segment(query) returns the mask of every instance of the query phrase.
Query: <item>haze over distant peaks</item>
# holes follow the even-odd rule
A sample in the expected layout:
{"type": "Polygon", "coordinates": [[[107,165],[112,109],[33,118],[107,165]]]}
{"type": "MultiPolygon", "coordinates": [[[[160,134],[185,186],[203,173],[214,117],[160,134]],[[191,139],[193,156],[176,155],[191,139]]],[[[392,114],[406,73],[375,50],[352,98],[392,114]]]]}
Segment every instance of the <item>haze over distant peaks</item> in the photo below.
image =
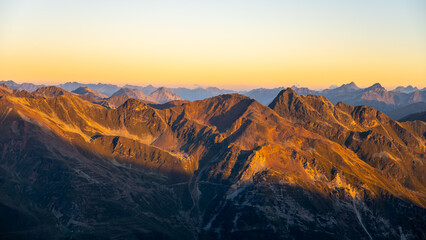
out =
{"type": "MultiPolygon", "coordinates": [[[[406,93],[409,93],[414,92],[420,90],[416,87],[414,87],[410,85],[409,85],[406,87],[400,86],[396,88],[395,88],[394,92],[395,91],[406,93]]],[[[424,88],[423,90],[425,90],[424,88]]]]}
{"type": "Polygon", "coordinates": [[[152,85],[143,86],[139,86],[126,84],[126,85],[123,86],[123,88],[128,88],[137,89],[141,91],[147,95],[149,95],[156,90],[158,89],[152,85]]]}
{"type": "Polygon", "coordinates": [[[93,90],[108,96],[111,96],[112,94],[120,89],[120,87],[116,85],[112,84],[96,83],[98,84],[86,84],[75,82],[66,82],[68,83],[57,85],[60,87],[65,89],[69,91],[71,91],[75,90],[80,87],[88,87],[93,90]]]}
{"type": "Polygon", "coordinates": [[[158,103],[158,101],[152,97],[143,93],[143,92],[137,89],[127,88],[122,88],[115,93],[111,95],[114,96],[121,95],[125,95],[132,98],[145,101],[152,103],[158,103]]]}
{"type": "MultiPolygon", "coordinates": [[[[387,91],[379,82],[367,88],[360,88],[353,82],[336,87],[332,87],[322,90],[314,90],[296,85],[290,87],[300,95],[321,95],[326,97],[333,103],[343,102],[352,105],[368,105],[386,113],[394,112],[404,108],[401,112],[405,112],[408,114],[419,112],[423,110],[408,106],[412,104],[426,102],[426,89],[419,89],[413,86],[401,87],[391,91],[387,91]],[[407,112],[408,108],[412,112],[407,112]]],[[[239,91],[220,89],[215,87],[199,88],[192,89],[188,88],[165,88],[162,91],[168,90],[167,94],[161,95],[165,98],[157,100],[149,95],[159,89],[151,85],[145,86],[125,85],[124,89],[137,89],[136,93],[130,93],[134,90],[125,90],[129,93],[123,92],[117,92],[121,89],[118,85],[100,83],[96,84],[84,84],[76,82],[68,83],[58,85],[72,91],[80,87],[88,87],[91,89],[107,96],[124,94],[130,97],[139,99],[153,103],[158,103],[170,100],[177,99],[172,93],[176,94],[183,99],[191,101],[200,100],[218,95],[238,92],[255,99],[265,105],[270,104],[274,98],[285,87],[271,88],[259,88],[248,91],[239,91]]],[[[12,81],[1,81],[14,89],[28,90],[37,87],[41,87],[41,85],[35,85],[30,83],[18,84],[12,81]]],[[[122,102],[123,98],[117,102],[118,98],[111,102],[115,102],[114,107],[118,103],[122,102]]],[[[399,114],[391,114],[391,116],[399,116],[399,114]]],[[[96,99],[101,100],[99,95],[96,99]]]]}
{"type": "Polygon", "coordinates": [[[9,80],[7,81],[0,81],[0,84],[4,84],[16,90],[24,90],[30,92],[32,92],[38,89],[39,88],[44,86],[45,85],[40,85],[29,83],[24,83],[20,84],[13,82],[15,81],[9,80]]]}
{"type": "Polygon", "coordinates": [[[175,100],[185,100],[176,94],[170,91],[163,87],[160,87],[149,95],[151,97],[157,101],[159,103],[166,103],[175,100]]]}

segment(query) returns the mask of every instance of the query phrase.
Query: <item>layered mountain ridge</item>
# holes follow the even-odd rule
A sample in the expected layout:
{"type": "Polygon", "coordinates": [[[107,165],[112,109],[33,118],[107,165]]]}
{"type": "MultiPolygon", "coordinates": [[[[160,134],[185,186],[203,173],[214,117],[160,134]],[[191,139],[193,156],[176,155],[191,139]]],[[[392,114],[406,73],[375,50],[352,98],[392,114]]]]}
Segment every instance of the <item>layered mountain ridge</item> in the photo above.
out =
{"type": "Polygon", "coordinates": [[[0,208],[23,219],[10,226],[6,215],[0,218],[4,231],[3,236],[27,238],[31,236],[65,238],[109,237],[182,239],[247,238],[307,238],[328,239],[353,238],[425,238],[426,207],[425,148],[426,124],[420,121],[399,123],[390,119],[383,113],[367,106],[352,106],[341,103],[335,105],[324,97],[311,95],[301,96],[291,89],[282,90],[268,107],[251,98],[238,94],[227,94],[193,102],[177,101],[154,108],[145,102],[130,98],[113,108],[105,107],[56,89],[43,89],[33,94],[19,95],[14,91],[2,86],[0,101],[0,125],[1,131],[0,168],[2,172],[0,208]]]}
{"type": "MultiPolygon", "coordinates": [[[[321,95],[326,97],[334,104],[341,102],[351,105],[365,105],[373,107],[389,115],[394,120],[398,120],[407,115],[424,111],[426,110],[422,108],[416,108],[417,104],[426,103],[426,88],[420,89],[410,85],[406,87],[400,86],[389,92],[378,83],[366,88],[360,88],[353,82],[339,86],[335,86],[322,90],[314,90],[307,88],[295,86],[290,87],[300,95],[321,95]],[[406,115],[400,116],[404,113],[406,115]]],[[[122,88],[126,89],[134,89],[139,91],[148,96],[159,89],[163,89],[168,92],[167,100],[176,100],[176,97],[169,97],[175,93],[184,100],[192,101],[205,99],[222,94],[239,93],[255,99],[264,105],[269,105],[277,94],[286,88],[282,87],[269,89],[263,88],[259,88],[248,91],[241,91],[222,89],[211,87],[203,88],[199,87],[195,88],[158,88],[151,85],[144,86],[126,85],[122,88]]],[[[130,93],[121,92],[114,94],[121,89],[121,87],[111,84],[86,84],[74,82],[69,82],[58,86],[69,91],[73,91],[80,87],[87,87],[107,96],[124,94],[134,98],[138,98],[137,94],[132,94],[132,90],[126,90],[130,93]]],[[[16,90],[25,90],[31,92],[44,85],[36,85],[29,83],[25,83],[19,84],[12,81],[0,81],[16,90]]],[[[166,101],[160,99],[156,99],[156,103],[166,101]]],[[[144,96],[139,100],[145,100],[149,97],[144,96]]],[[[148,102],[152,102],[151,98],[148,102]]]]}

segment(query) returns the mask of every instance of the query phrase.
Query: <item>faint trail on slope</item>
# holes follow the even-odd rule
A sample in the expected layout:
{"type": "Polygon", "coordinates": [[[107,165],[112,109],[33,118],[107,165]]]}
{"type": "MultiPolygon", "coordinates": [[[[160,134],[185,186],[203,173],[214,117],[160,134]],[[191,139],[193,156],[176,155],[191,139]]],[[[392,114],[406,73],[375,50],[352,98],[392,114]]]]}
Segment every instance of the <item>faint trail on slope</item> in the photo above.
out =
{"type": "MultiPolygon", "coordinates": [[[[203,219],[202,218],[200,209],[199,204],[199,200],[200,194],[199,185],[200,179],[203,173],[205,172],[209,165],[209,163],[213,162],[215,159],[210,159],[208,162],[204,163],[202,167],[197,171],[198,173],[192,175],[188,182],[188,189],[193,205],[188,211],[188,218],[191,223],[192,216],[191,218],[191,214],[195,209],[196,213],[195,214],[196,221],[195,223],[196,225],[195,228],[193,223],[194,233],[198,231],[196,230],[201,227],[203,219]]],[[[194,234],[194,238],[198,240],[198,235],[194,234]]]]}
{"type": "Polygon", "coordinates": [[[355,198],[354,196],[353,201],[353,205],[354,211],[357,217],[360,224],[371,240],[373,240],[372,236],[371,236],[366,228],[362,222],[361,216],[355,205],[356,196],[355,198]]]}
{"type": "Polygon", "coordinates": [[[193,228],[194,234],[194,239],[199,239],[197,234],[197,229],[201,226],[202,222],[202,219],[199,206],[199,182],[200,177],[202,174],[206,169],[208,165],[209,164],[204,164],[204,166],[199,170],[197,175],[194,173],[191,177],[188,182],[188,190],[192,201],[192,205],[191,209],[188,210],[188,222],[192,222],[193,217],[192,219],[191,214],[195,209],[196,212],[195,221],[196,222],[191,224],[193,228]]]}
{"type": "Polygon", "coordinates": [[[194,211],[194,208],[196,211],[197,220],[199,223],[200,219],[199,202],[198,186],[199,178],[199,174],[201,174],[203,170],[203,169],[199,172],[198,176],[193,175],[188,182],[188,190],[190,194],[193,204],[192,208],[188,211],[189,215],[194,211]]]}

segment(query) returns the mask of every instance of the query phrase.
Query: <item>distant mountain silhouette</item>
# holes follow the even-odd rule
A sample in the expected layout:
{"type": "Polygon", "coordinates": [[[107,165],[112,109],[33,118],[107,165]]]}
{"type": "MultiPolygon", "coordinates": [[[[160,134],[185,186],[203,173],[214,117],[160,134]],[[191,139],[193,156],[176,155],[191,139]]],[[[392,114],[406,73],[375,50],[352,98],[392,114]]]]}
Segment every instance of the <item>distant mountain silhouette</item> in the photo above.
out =
{"type": "Polygon", "coordinates": [[[414,121],[418,120],[421,121],[426,122],[426,111],[421,112],[415,113],[402,117],[399,121],[403,122],[410,121],[414,121]]]}
{"type": "Polygon", "coordinates": [[[200,100],[220,95],[222,94],[226,94],[238,92],[238,91],[231,90],[221,89],[215,87],[211,87],[203,88],[199,87],[199,88],[192,89],[186,88],[166,88],[170,91],[174,92],[185,100],[193,101],[200,100]]]}
{"type": "Polygon", "coordinates": [[[426,111],[426,103],[424,102],[416,102],[418,103],[413,103],[409,105],[402,107],[386,113],[388,116],[394,120],[398,120],[406,116],[417,113],[421,112],[426,111]]]}
{"type": "Polygon", "coordinates": [[[24,90],[28,92],[32,92],[38,89],[39,88],[45,86],[43,85],[38,85],[30,83],[24,83],[20,84],[13,82],[15,81],[10,80],[8,81],[0,81],[0,84],[4,84],[12,88],[12,89],[19,90],[24,90]]]}
{"type": "Polygon", "coordinates": [[[149,95],[154,92],[154,91],[158,89],[157,88],[151,85],[148,85],[144,87],[141,86],[131,85],[126,84],[126,85],[122,87],[127,88],[137,89],[143,92],[144,94],[149,95]]]}
{"type": "Polygon", "coordinates": [[[395,89],[394,91],[405,93],[409,93],[414,92],[420,90],[416,87],[414,87],[410,85],[409,85],[406,87],[400,86],[395,89]]]}
{"type": "Polygon", "coordinates": [[[69,91],[73,91],[81,87],[87,87],[93,90],[108,96],[110,96],[114,93],[120,89],[120,87],[116,85],[112,84],[105,84],[101,83],[95,84],[86,84],[75,82],[66,82],[68,83],[57,85],[60,87],[69,91]]]}
{"type": "Polygon", "coordinates": [[[111,95],[114,96],[121,95],[125,95],[131,98],[137,99],[138,100],[142,100],[151,103],[158,103],[158,101],[152,97],[148,95],[144,94],[144,93],[137,89],[126,88],[122,88],[115,93],[111,95]]]}
{"type": "Polygon", "coordinates": [[[163,87],[161,87],[156,90],[149,95],[151,97],[157,102],[162,104],[165,103],[176,100],[183,100],[182,98],[175,93],[172,92],[163,87]]]}

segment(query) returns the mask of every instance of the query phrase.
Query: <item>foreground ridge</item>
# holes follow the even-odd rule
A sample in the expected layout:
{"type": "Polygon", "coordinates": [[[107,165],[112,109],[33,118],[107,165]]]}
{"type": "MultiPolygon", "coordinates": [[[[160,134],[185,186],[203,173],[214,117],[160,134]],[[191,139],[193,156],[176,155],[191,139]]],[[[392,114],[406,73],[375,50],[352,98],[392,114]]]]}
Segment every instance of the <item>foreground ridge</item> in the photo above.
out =
{"type": "Polygon", "coordinates": [[[291,89],[282,90],[268,107],[248,97],[238,94],[226,94],[194,102],[177,101],[172,104],[151,107],[149,102],[128,98],[120,99],[125,102],[113,108],[91,102],[67,91],[50,88],[30,94],[18,95],[16,90],[3,87],[0,93],[0,128],[1,134],[0,163],[2,173],[0,207],[4,213],[9,212],[17,216],[13,222],[1,213],[0,222],[5,236],[12,237],[74,238],[103,237],[187,239],[230,238],[308,238],[325,239],[356,238],[425,238],[426,207],[425,146],[426,123],[420,121],[399,123],[371,107],[333,104],[324,97],[311,95],[301,96],[291,89]]]}

